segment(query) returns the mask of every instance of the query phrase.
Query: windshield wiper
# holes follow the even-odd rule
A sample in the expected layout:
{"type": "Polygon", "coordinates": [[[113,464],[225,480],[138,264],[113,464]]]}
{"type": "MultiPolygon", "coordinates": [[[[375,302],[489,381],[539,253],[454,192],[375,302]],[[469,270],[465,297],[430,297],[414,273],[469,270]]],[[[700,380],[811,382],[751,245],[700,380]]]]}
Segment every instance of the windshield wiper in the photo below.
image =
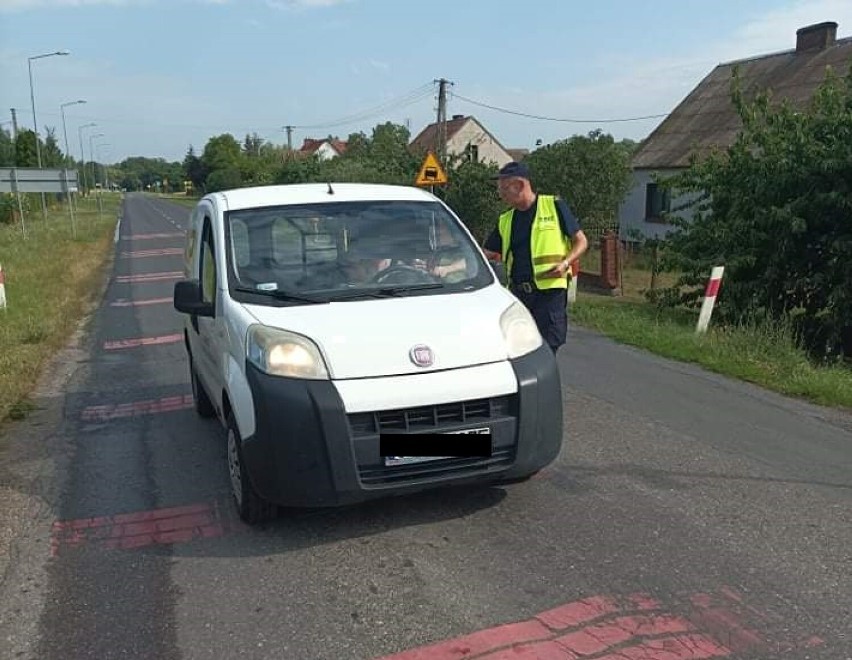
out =
{"type": "Polygon", "coordinates": [[[275,299],[308,304],[321,304],[330,302],[327,298],[322,298],[301,294],[292,293],[284,290],[268,290],[237,286],[235,290],[241,292],[260,295],[275,298],[275,299]]]}
{"type": "Polygon", "coordinates": [[[388,287],[384,287],[377,289],[377,292],[383,295],[388,295],[392,296],[411,291],[430,290],[428,289],[444,288],[444,283],[424,283],[426,284],[403,285],[399,285],[388,287]]]}
{"type": "Polygon", "coordinates": [[[389,287],[362,289],[340,294],[334,294],[332,299],[337,301],[367,297],[374,298],[379,298],[394,297],[410,291],[414,291],[444,288],[444,283],[427,283],[429,284],[405,285],[400,285],[389,287]]]}

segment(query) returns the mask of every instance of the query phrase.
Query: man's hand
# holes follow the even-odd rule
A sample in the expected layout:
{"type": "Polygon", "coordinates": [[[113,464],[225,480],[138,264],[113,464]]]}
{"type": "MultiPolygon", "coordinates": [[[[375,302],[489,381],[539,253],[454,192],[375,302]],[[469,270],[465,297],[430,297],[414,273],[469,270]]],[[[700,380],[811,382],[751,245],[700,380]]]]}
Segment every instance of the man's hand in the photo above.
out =
{"type": "Polygon", "coordinates": [[[546,273],[546,276],[556,278],[561,278],[566,276],[570,271],[570,261],[564,260],[557,264],[551,269],[546,273]]]}

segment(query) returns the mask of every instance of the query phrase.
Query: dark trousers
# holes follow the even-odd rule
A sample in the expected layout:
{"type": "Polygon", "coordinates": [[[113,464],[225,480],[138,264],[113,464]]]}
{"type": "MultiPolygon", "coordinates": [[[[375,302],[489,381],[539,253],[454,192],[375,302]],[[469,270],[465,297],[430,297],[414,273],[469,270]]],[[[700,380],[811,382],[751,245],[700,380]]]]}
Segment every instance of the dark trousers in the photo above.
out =
{"type": "Polygon", "coordinates": [[[528,293],[518,287],[512,287],[512,292],[530,311],[544,340],[555,354],[559,348],[566,342],[568,322],[567,313],[567,289],[560,289],[540,290],[534,289],[528,293]]]}

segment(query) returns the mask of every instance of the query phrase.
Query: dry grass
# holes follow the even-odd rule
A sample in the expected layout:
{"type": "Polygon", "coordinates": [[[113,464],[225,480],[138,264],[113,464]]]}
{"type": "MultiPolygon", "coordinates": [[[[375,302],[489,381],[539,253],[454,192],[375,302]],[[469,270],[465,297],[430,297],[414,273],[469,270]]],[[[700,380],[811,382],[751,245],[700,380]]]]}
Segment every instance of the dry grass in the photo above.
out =
{"type": "Polygon", "coordinates": [[[0,225],[0,262],[5,272],[7,308],[0,311],[0,391],[0,422],[23,417],[30,408],[27,397],[34,387],[45,361],[66,342],[99,290],[99,283],[112,256],[114,231],[120,199],[118,195],[103,195],[103,212],[99,213],[93,199],[79,201],[77,217],[77,236],[73,236],[66,206],[51,208],[46,227],[39,209],[26,215],[26,236],[22,235],[20,226],[0,225]]]}

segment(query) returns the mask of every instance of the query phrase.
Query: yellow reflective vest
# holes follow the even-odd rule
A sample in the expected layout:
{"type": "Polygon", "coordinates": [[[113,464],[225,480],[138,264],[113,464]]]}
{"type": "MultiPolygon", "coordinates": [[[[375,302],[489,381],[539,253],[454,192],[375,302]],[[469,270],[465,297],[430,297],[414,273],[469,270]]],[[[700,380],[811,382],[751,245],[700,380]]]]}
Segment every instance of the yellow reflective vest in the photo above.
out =
{"type": "MultiPolygon", "coordinates": [[[[566,257],[571,249],[570,237],[563,235],[556,206],[556,196],[539,194],[536,212],[530,231],[530,248],[535,286],[539,289],[549,289],[568,288],[568,277],[546,276],[544,275],[566,257]]],[[[515,209],[510,209],[499,216],[498,229],[502,244],[502,258],[506,266],[507,275],[511,284],[512,255],[510,250],[511,242],[512,221],[515,209]]]]}

